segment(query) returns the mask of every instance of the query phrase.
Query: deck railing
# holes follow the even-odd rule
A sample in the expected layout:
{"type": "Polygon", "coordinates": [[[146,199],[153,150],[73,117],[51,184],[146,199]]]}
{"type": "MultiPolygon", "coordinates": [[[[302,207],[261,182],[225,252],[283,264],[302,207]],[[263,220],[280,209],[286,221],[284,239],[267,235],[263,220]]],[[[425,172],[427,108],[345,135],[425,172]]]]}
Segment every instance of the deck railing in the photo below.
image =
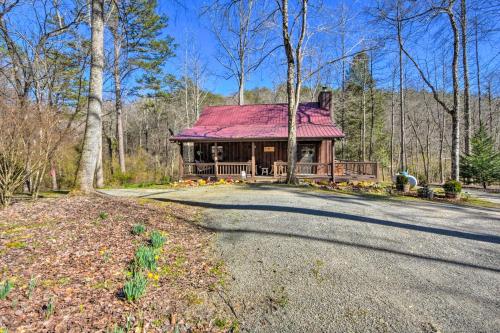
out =
{"type": "Polygon", "coordinates": [[[251,174],[251,162],[219,162],[218,165],[218,175],[223,176],[240,176],[243,170],[247,176],[251,174]]]}
{"type": "Polygon", "coordinates": [[[365,176],[371,177],[378,178],[380,169],[379,168],[379,163],[375,162],[368,162],[346,161],[339,161],[335,163],[336,166],[335,175],[344,176],[365,176]]]}
{"type": "Polygon", "coordinates": [[[188,162],[184,163],[184,174],[190,176],[214,176],[215,174],[215,163],[199,163],[188,162]]]}
{"type": "Polygon", "coordinates": [[[224,162],[212,163],[190,162],[185,162],[184,165],[184,174],[187,176],[241,176],[243,170],[247,175],[251,174],[251,162],[224,162]]]}
{"type": "MultiPolygon", "coordinates": [[[[316,175],[331,176],[331,163],[312,163],[298,162],[296,165],[296,175],[306,176],[310,175],[312,176],[316,175]]],[[[288,169],[287,162],[275,162],[273,168],[273,173],[276,177],[286,176],[288,169]]]]}
{"type": "MultiPolygon", "coordinates": [[[[352,178],[359,177],[378,178],[380,169],[377,162],[338,161],[337,161],[335,163],[335,176],[352,178]]],[[[310,163],[298,162],[296,165],[296,172],[297,176],[310,176],[314,175],[323,176],[332,176],[332,163],[310,163]]],[[[286,176],[288,169],[287,162],[275,162],[273,167],[275,176],[280,177],[286,176]]]]}
{"type": "MultiPolygon", "coordinates": [[[[209,163],[187,162],[183,164],[185,176],[223,177],[232,176],[236,177],[241,176],[243,170],[248,177],[252,177],[252,166],[251,162],[227,162],[209,163]]],[[[378,179],[380,170],[379,164],[375,162],[335,161],[335,177],[358,178],[371,178],[378,179]]],[[[300,177],[332,177],[332,163],[312,163],[298,162],[296,165],[296,174],[300,177]]],[[[286,177],[288,169],[287,162],[278,161],[273,164],[271,175],[277,178],[286,177]]]]}

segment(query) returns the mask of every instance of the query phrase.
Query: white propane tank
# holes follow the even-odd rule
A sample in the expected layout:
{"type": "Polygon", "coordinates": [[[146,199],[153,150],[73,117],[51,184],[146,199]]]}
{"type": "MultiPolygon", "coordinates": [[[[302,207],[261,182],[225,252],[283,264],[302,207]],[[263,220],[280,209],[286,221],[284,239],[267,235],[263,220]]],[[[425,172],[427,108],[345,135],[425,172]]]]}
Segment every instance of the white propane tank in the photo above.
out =
{"type": "Polygon", "coordinates": [[[403,175],[407,177],[411,188],[412,188],[418,185],[418,181],[417,181],[416,177],[415,177],[411,175],[407,173],[409,172],[403,171],[393,177],[393,182],[396,182],[396,178],[399,174],[403,175]]]}
{"type": "Polygon", "coordinates": [[[417,177],[411,176],[413,175],[408,175],[407,177],[411,188],[413,188],[417,186],[418,182],[416,178],[417,177]]]}

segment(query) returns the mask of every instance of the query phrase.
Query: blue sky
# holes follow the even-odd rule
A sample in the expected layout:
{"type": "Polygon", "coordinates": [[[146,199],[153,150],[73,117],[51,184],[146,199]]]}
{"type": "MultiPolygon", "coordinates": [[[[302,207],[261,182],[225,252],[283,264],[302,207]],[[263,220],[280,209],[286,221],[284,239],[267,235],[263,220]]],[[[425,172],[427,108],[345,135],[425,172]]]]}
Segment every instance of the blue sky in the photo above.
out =
{"type": "MultiPolygon", "coordinates": [[[[205,63],[209,74],[203,87],[219,94],[229,95],[237,92],[237,85],[234,79],[227,80],[222,77],[223,69],[216,59],[218,46],[209,26],[208,18],[200,15],[200,9],[210,0],[159,0],[159,12],[169,17],[169,25],[166,32],[173,37],[179,46],[176,52],[177,56],[169,60],[165,67],[166,71],[179,76],[182,75],[182,56],[187,46],[189,52],[196,49],[205,63]]],[[[384,33],[370,22],[373,18],[366,14],[366,8],[373,5],[377,0],[354,1],[342,0],[323,0],[323,10],[320,14],[314,7],[322,0],[310,0],[310,31],[316,29],[319,22],[329,24],[329,28],[315,34],[312,40],[316,43],[323,44],[324,58],[328,60],[339,56],[339,39],[337,27],[332,26],[338,17],[339,6],[343,3],[349,8],[350,25],[348,45],[356,45],[363,38],[368,41],[384,33]]],[[[479,56],[482,70],[483,84],[489,75],[499,82],[500,54],[500,20],[498,7],[493,7],[489,1],[467,0],[471,8],[477,6],[490,6],[487,12],[481,15],[488,28],[497,30],[491,34],[479,41],[479,56]],[[490,75],[496,72],[496,77],[490,75]]],[[[448,40],[449,26],[445,17],[441,17],[430,24],[422,23],[417,32],[420,36],[408,42],[408,48],[422,65],[426,60],[431,64],[443,51],[448,52],[445,59],[450,63],[449,47],[443,47],[444,41],[448,40]],[[423,26],[428,31],[421,31],[423,26]]],[[[271,88],[284,81],[285,71],[283,64],[284,52],[279,48],[268,61],[249,77],[246,83],[246,89],[263,86],[271,88]]],[[[374,75],[378,86],[387,88],[391,87],[391,78],[395,63],[396,49],[394,41],[386,44],[384,48],[374,53],[374,75]]],[[[10,17],[11,22],[20,33],[30,33],[36,26],[35,14],[28,1],[10,17]]],[[[469,67],[471,78],[471,88],[473,92],[477,90],[475,75],[474,37],[471,33],[469,47],[469,67]]],[[[408,84],[422,89],[422,81],[415,72],[412,64],[406,61],[405,68],[408,78],[408,84]]],[[[333,66],[331,74],[323,84],[338,86],[340,79],[339,66],[333,66]]],[[[500,85],[495,85],[495,94],[499,93],[500,85]]],[[[475,13],[470,8],[471,21],[475,13]]],[[[88,37],[87,26],[82,27],[88,37]]]]}
{"type": "MultiPolygon", "coordinates": [[[[223,69],[215,58],[218,48],[216,41],[210,29],[208,19],[204,16],[200,16],[200,9],[205,5],[207,1],[199,0],[193,0],[181,5],[173,3],[175,1],[161,1],[159,5],[159,11],[169,17],[169,22],[168,33],[174,37],[178,46],[176,58],[170,60],[166,67],[171,72],[181,74],[182,58],[187,43],[188,49],[193,48],[197,49],[203,57],[208,69],[208,76],[206,87],[214,92],[226,95],[234,93],[237,89],[236,81],[232,79],[227,80],[222,77],[223,69]]],[[[268,79],[266,73],[269,67],[264,67],[259,71],[251,76],[247,84],[248,88],[263,86],[271,86],[272,82],[268,79]]]]}
{"type": "MultiPolygon", "coordinates": [[[[187,43],[191,49],[195,48],[202,56],[209,70],[209,78],[206,83],[206,88],[225,95],[233,94],[237,89],[237,85],[234,79],[226,80],[221,76],[223,70],[215,58],[218,47],[214,37],[209,29],[209,23],[207,18],[199,15],[200,9],[207,1],[201,0],[185,1],[185,5],[177,1],[167,0],[169,1],[160,1],[159,11],[169,17],[168,33],[175,38],[176,42],[180,46],[177,50],[178,57],[170,60],[166,67],[169,72],[180,74],[181,56],[187,43]]],[[[362,36],[367,40],[377,35],[381,31],[372,31],[373,26],[367,22],[372,19],[366,15],[365,8],[376,0],[359,1],[326,0],[324,4],[326,9],[322,16],[329,15],[334,19],[338,6],[344,2],[350,9],[350,14],[353,18],[351,22],[351,29],[352,43],[355,44],[362,36]]],[[[443,33],[448,27],[445,21],[438,21],[428,31],[420,33],[422,37],[412,44],[415,56],[423,62],[425,59],[432,60],[438,53],[443,51],[442,44],[443,33]]],[[[260,70],[251,75],[247,83],[247,88],[263,86],[270,87],[283,77],[283,69],[279,65],[279,57],[283,57],[283,50],[279,48],[276,52],[275,58],[260,68],[260,70]]],[[[394,54],[393,55],[394,45],[389,44],[382,50],[375,53],[375,76],[379,84],[386,87],[390,86],[394,54]]],[[[487,70],[491,71],[498,67],[499,61],[498,35],[490,35],[489,39],[480,41],[480,58],[483,63],[488,64],[487,70]]],[[[406,64],[409,82],[413,82],[417,85],[421,85],[411,63],[406,64]]],[[[328,40],[332,45],[338,40],[338,36],[334,36],[335,32],[318,36],[317,40],[328,40]]],[[[473,48],[471,48],[469,58],[471,75],[475,73],[473,48]]],[[[333,68],[334,72],[329,83],[335,86],[339,79],[338,68],[333,68]]],[[[335,59],[334,51],[329,51],[335,59]]],[[[339,45],[333,45],[332,50],[339,45]]],[[[474,82],[471,88],[475,90],[474,82]]],[[[312,18],[314,13],[310,13],[312,18]]],[[[473,46],[472,40],[470,46],[473,46]]]]}

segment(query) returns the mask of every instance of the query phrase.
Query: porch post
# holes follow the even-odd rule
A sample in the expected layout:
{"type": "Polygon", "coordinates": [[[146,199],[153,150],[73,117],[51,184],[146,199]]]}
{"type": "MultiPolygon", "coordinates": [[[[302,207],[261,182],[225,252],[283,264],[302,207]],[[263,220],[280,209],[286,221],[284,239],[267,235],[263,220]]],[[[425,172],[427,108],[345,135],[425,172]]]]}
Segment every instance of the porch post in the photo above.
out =
{"type": "Polygon", "coordinates": [[[180,142],[179,145],[179,180],[182,180],[184,173],[184,169],[183,152],[183,142],[180,142]]]}
{"type": "Polygon", "coordinates": [[[332,182],[336,183],[335,182],[335,140],[332,140],[332,148],[331,159],[332,157],[331,164],[331,169],[332,178],[331,176],[332,182]]]}
{"type": "MultiPolygon", "coordinates": [[[[380,164],[381,163],[377,162],[375,164],[375,172],[376,180],[377,182],[381,181],[381,174],[382,168],[381,170],[380,164]]],[[[383,175],[383,172],[382,173],[383,175]]]]}
{"type": "Polygon", "coordinates": [[[252,178],[255,182],[256,171],[255,156],[255,142],[252,142],[251,145],[251,151],[252,155],[251,162],[251,166],[252,178]]]}
{"type": "Polygon", "coordinates": [[[214,165],[215,171],[215,176],[218,180],[219,173],[218,166],[218,153],[217,142],[215,142],[214,145],[214,159],[215,167],[214,165]]]}

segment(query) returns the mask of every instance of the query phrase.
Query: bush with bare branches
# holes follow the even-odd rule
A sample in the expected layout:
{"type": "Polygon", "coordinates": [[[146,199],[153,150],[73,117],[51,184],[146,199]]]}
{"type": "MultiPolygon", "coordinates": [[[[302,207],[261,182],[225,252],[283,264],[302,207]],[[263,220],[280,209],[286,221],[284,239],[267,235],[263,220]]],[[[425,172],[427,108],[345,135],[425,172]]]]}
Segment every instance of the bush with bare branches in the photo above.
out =
{"type": "Polygon", "coordinates": [[[11,105],[0,105],[0,206],[8,206],[15,192],[20,190],[25,183],[31,196],[38,196],[39,187],[52,156],[63,138],[64,129],[62,125],[65,120],[61,113],[47,107],[33,106],[18,107],[11,105]]]}

